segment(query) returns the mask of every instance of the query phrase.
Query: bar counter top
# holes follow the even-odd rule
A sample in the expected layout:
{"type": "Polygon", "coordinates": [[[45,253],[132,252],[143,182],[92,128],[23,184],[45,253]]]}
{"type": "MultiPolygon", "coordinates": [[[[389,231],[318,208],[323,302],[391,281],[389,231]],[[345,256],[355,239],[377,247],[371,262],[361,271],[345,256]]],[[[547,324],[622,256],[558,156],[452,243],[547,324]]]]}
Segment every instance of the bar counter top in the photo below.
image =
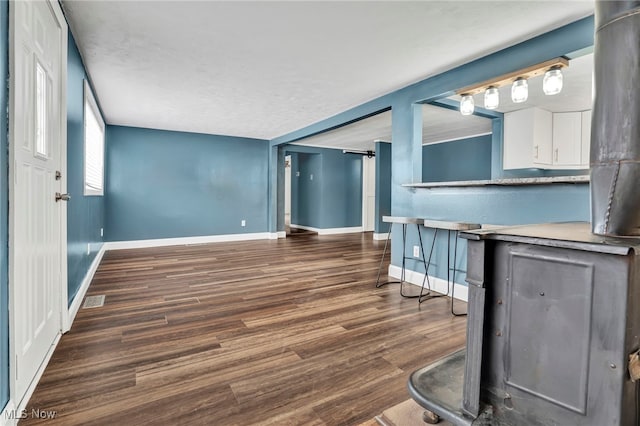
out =
{"type": "Polygon", "coordinates": [[[548,184],[589,184],[589,175],[575,175],[573,176],[543,177],[519,178],[513,178],[486,180],[452,181],[444,182],[432,182],[404,184],[401,186],[412,188],[425,188],[429,189],[434,188],[459,187],[501,186],[543,185],[548,184]]]}

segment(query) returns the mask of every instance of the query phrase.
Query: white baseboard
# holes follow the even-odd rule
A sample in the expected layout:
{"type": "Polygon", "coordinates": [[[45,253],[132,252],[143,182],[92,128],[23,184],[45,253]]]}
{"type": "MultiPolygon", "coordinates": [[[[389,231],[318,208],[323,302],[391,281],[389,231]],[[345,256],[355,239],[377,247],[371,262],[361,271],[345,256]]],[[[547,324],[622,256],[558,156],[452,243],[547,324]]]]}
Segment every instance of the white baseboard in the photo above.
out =
{"type": "Polygon", "coordinates": [[[4,408],[1,414],[0,421],[0,426],[13,426],[17,425],[17,411],[14,403],[12,399],[10,399],[4,408]]]}
{"type": "MultiPolygon", "coordinates": [[[[429,275],[429,281],[431,289],[439,293],[451,295],[447,291],[447,280],[429,275]]],[[[413,284],[421,287],[425,274],[410,270],[407,269],[405,275],[405,279],[407,283],[413,284]]],[[[457,283],[455,285],[455,292],[454,294],[455,298],[464,301],[468,301],[468,287],[457,283]]],[[[388,275],[393,278],[399,279],[401,275],[401,267],[391,265],[389,266],[388,275]]]]}
{"type": "Polygon", "coordinates": [[[333,228],[318,228],[301,225],[291,224],[290,226],[291,228],[300,229],[316,232],[320,235],[331,235],[336,234],[355,233],[359,233],[363,232],[363,227],[355,227],[333,228]]]}
{"type": "Polygon", "coordinates": [[[389,233],[387,232],[383,233],[373,233],[373,240],[384,240],[388,239],[389,233]]]}
{"type": "Polygon", "coordinates": [[[103,257],[105,252],[105,242],[102,246],[91,264],[76,294],[68,311],[68,316],[66,324],[63,324],[63,328],[62,332],[65,333],[69,331],[76,316],[82,304],[85,295],[103,257]]]}
{"type": "Polygon", "coordinates": [[[34,376],[31,382],[17,408],[17,413],[21,413],[25,409],[43,374],[61,338],[61,334],[58,334],[49,349],[43,361],[38,370],[34,376]]]}
{"type": "MultiPolygon", "coordinates": [[[[268,239],[272,239],[272,233],[266,232],[261,233],[231,234],[221,235],[186,237],[141,240],[104,242],[105,250],[113,250],[126,249],[145,248],[178,245],[201,244],[219,242],[243,241],[268,239]]],[[[279,232],[275,234],[279,237],[279,232]]]]}

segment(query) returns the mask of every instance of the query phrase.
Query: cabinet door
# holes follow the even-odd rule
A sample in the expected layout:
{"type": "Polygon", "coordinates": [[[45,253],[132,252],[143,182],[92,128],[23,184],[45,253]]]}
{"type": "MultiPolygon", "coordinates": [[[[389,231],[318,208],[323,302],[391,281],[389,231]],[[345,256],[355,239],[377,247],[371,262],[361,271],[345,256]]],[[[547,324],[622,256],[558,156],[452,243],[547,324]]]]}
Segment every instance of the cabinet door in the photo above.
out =
{"type": "Polygon", "coordinates": [[[533,112],[525,109],[504,114],[503,156],[503,166],[504,170],[513,169],[528,168],[532,166],[533,125],[533,112]]]}
{"type": "Polygon", "coordinates": [[[581,162],[582,134],[581,112],[569,112],[567,113],[557,113],[553,114],[553,162],[554,166],[579,166],[581,162]]]}
{"type": "Polygon", "coordinates": [[[591,111],[583,111],[581,114],[582,119],[582,123],[581,142],[582,143],[581,150],[581,164],[587,168],[590,166],[590,151],[591,129],[591,111]]]}
{"type": "Polygon", "coordinates": [[[538,108],[532,108],[534,116],[533,129],[533,165],[540,168],[548,168],[553,164],[552,149],[552,129],[553,115],[551,112],[538,108]]]}
{"type": "Polygon", "coordinates": [[[515,111],[504,114],[503,161],[504,170],[537,167],[547,167],[551,165],[552,151],[551,146],[552,142],[551,125],[553,116],[550,112],[537,108],[529,108],[515,111]]]}

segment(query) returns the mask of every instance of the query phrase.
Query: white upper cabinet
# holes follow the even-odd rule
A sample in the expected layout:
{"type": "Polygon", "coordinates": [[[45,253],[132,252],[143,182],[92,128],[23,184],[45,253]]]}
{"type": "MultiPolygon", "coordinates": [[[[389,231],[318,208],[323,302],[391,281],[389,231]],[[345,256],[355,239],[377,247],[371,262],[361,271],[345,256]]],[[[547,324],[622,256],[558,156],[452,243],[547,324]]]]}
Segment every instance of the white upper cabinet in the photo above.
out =
{"type": "Polygon", "coordinates": [[[508,169],[535,168],[543,168],[552,164],[552,113],[539,108],[529,108],[504,114],[503,168],[508,169]]]}
{"type": "Polygon", "coordinates": [[[554,113],[535,107],[504,114],[503,164],[504,170],[513,169],[531,168],[552,169],[585,169],[589,167],[590,111],[554,113]]]}

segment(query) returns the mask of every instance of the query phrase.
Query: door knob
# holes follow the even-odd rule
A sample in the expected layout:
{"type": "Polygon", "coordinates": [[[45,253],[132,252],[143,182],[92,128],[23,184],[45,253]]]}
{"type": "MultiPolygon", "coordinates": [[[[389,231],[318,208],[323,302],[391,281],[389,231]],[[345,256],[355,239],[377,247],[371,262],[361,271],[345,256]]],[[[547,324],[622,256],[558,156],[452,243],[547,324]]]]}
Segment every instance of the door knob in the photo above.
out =
{"type": "Polygon", "coordinates": [[[55,201],[57,202],[61,200],[64,201],[68,201],[71,199],[71,195],[66,193],[64,194],[62,194],[58,192],[56,192],[55,197],[55,201]]]}

